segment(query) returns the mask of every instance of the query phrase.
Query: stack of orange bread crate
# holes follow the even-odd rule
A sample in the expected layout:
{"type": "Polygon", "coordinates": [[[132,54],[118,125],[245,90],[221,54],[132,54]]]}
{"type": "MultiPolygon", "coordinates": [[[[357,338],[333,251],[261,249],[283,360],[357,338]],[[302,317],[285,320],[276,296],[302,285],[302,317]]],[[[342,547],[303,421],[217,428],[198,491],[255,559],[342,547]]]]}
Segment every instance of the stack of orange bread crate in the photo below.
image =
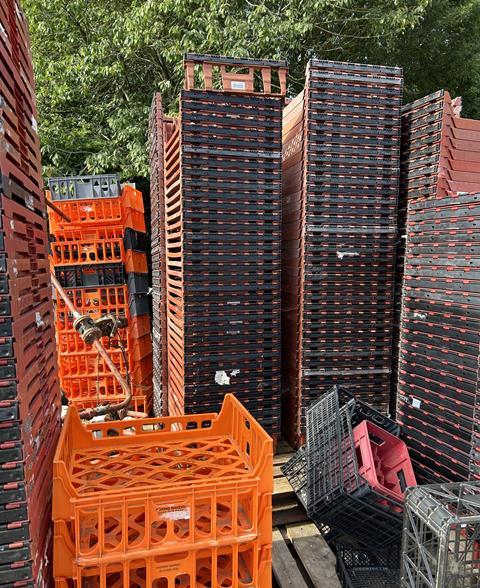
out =
{"type": "MultiPolygon", "coordinates": [[[[105,176],[50,178],[47,196],[59,210],[49,209],[49,224],[52,237],[50,260],[52,270],[79,312],[83,314],[89,313],[95,319],[108,313],[127,320],[127,326],[119,329],[112,337],[103,339],[104,345],[119,370],[131,383],[133,394],[132,409],[148,413],[151,404],[152,388],[152,347],[150,329],[145,222],[142,194],[129,185],[120,186],[118,176],[105,176]]],[[[66,398],[80,409],[121,400],[124,394],[110,370],[91,345],[84,342],[73,326],[74,318],[60,298],[56,307],[56,326],[60,383],[66,398]]]]}
{"type": "Polygon", "coordinates": [[[65,422],[54,463],[54,569],[57,588],[69,586],[175,588],[218,588],[222,587],[265,588],[271,586],[271,505],[273,482],[272,440],[235,397],[228,394],[219,413],[120,421],[82,425],[75,408],[71,408],[65,422]]]}

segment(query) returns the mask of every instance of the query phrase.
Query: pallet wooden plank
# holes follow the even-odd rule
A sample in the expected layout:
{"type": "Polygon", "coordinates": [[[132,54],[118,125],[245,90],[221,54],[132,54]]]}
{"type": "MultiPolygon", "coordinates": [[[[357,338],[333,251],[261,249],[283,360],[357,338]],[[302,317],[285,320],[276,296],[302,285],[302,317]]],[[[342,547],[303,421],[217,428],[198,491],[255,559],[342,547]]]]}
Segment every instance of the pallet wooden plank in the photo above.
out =
{"type": "Polygon", "coordinates": [[[276,465],[282,465],[288,461],[294,454],[294,452],[290,451],[290,452],[279,454],[274,455],[273,460],[273,464],[276,465]]]}
{"type": "Polygon", "coordinates": [[[274,465],[274,476],[275,478],[284,476],[281,470],[281,468],[283,464],[277,464],[279,465],[274,465]]]}
{"type": "Polygon", "coordinates": [[[274,527],[282,525],[286,525],[309,521],[304,508],[296,502],[283,505],[279,508],[275,508],[272,513],[272,523],[274,527]]]}
{"type": "Polygon", "coordinates": [[[284,477],[280,477],[278,478],[274,478],[273,504],[273,505],[284,504],[286,500],[290,501],[296,496],[288,480],[284,477]]]}
{"type": "Polygon", "coordinates": [[[308,588],[308,587],[299,569],[295,560],[287,546],[283,537],[279,529],[273,529],[272,557],[272,562],[273,572],[278,583],[281,588],[308,588]]]}
{"type": "Polygon", "coordinates": [[[312,582],[315,588],[342,588],[336,573],[336,558],[319,531],[313,523],[302,523],[287,526],[287,535],[300,559],[312,582]]]}

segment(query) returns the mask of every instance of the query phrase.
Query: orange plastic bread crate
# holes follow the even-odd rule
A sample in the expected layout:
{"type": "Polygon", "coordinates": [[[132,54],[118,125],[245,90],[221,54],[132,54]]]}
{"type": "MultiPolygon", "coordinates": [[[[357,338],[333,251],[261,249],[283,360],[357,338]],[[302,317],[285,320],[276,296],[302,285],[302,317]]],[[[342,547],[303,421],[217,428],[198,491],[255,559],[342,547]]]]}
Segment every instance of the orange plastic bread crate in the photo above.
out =
{"type": "MultiPolygon", "coordinates": [[[[258,540],[241,544],[207,548],[192,552],[186,551],[180,553],[142,557],[82,567],[78,566],[79,574],[74,584],[63,578],[56,578],[55,588],[84,588],[240,588],[272,588],[271,567],[271,546],[263,545],[258,540]]],[[[55,540],[60,538],[56,535],[55,540]]]]}
{"type": "Polygon", "coordinates": [[[121,198],[122,216],[122,224],[124,228],[128,227],[140,232],[146,232],[143,198],[142,193],[129,185],[125,185],[122,190],[121,198]]]}
{"type": "Polygon", "coordinates": [[[132,250],[127,250],[125,254],[125,271],[128,273],[147,273],[148,271],[147,257],[146,253],[136,251],[132,250]]]}
{"type": "Polygon", "coordinates": [[[123,216],[120,198],[94,199],[56,201],[55,205],[70,219],[69,223],[54,210],[48,209],[50,233],[54,235],[61,234],[65,231],[73,228],[88,227],[122,226],[123,216]]]}
{"type": "Polygon", "coordinates": [[[125,259],[125,254],[123,238],[121,235],[118,237],[93,239],[87,238],[82,238],[75,241],[57,240],[51,243],[51,253],[50,257],[51,263],[55,266],[65,266],[72,265],[76,266],[86,264],[86,265],[112,263],[123,263],[125,259]]]}
{"type": "MultiPolygon", "coordinates": [[[[116,226],[124,229],[128,227],[140,232],[146,232],[143,201],[142,193],[130,186],[125,186],[120,197],[95,199],[63,200],[55,201],[55,206],[70,219],[69,223],[53,209],[48,209],[50,233],[56,236],[74,228],[82,228],[116,226]]],[[[51,199],[48,191],[47,198],[51,199]]]]}
{"type": "Polygon", "coordinates": [[[82,585],[102,586],[186,587],[203,586],[213,588],[224,586],[266,588],[271,585],[271,498],[273,487],[273,441],[233,395],[226,395],[220,413],[101,423],[82,425],[74,408],[70,408],[64,425],[54,461],[53,517],[55,522],[54,563],[57,586],[82,585]]]}
{"type": "MultiPolygon", "coordinates": [[[[79,288],[75,289],[69,288],[65,290],[67,294],[77,310],[80,312],[98,311],[100,313],[107,307],[117,314],[123,311],[125,312],[128,306],[128,290],[126,285],[122,286],[107,286],[95,288],[79,288]]],[[[62,309],[66,309],[66,305],[59,296],[56,301],[57,308],[62,309]]]]}
{"type": "MultiPolygon", "coordinates": [[[[125,394],[118,381],[111,375],[96,377],[72,377],[61,381],[61,386],[65,388],[66,395],[70,404],[75,406],[79,410],[90,408],[107,403],[117,403],[125,399],[125,394]]],[[[146,397],[150,391],[151,385],[133,382],[132,387],[133,398],[130,405],[130,409],[141,412],[148,412],[150,399],[146,397]]]]}

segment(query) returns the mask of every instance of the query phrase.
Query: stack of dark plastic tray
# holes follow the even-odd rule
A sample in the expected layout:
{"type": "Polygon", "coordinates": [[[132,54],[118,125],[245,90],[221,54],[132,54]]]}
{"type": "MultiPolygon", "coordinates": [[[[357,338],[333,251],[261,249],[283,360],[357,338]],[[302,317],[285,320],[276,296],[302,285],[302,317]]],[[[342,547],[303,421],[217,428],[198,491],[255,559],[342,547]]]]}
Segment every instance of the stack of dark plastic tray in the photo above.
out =
{"type": "Polygon", "coordinates": [[[392,394],[398,390],[397,405],[398,417],[405,430],[406,438],[416,462],[418,479],[425,482],[444,482],[464,479],[476,460],[468,457],[474,450],[469,434],[475,421],[473,414],[475,398],[477,351],[475,300],[466,294],[469,288],[461,278],[471,279],[477,265],[475,236],[476,228],[470,219],[475,219],[476,196],[468,197],[461,194],[480,190],[480,121],[460,118],[461,102],[444,91],[439,91],[404,107],[402,115],[402,168],[399,213],[399,228],[403,237],[397,250],[395,333],[400,341],[400,353],[394,344],[393,359],[392,394]],[[454,215],[463,210],[469,220],[457,226],[454,215]],[[451,298],[457,288],[465,291],[465,300],[451,298]],[[407,223],[407,206],[411,206],[412,222],[407,223]],[[409,245],[409,255],[405,255],[405,237],[409,245]],[[445,199],[450,195],[459,194],[458,199],[445,199]],[[465,265],[465,259],[474,261],[471,265],[465,265]],[[422,210],[426,217],[422,225],[422,210]],[[434,210],[438,199],[438,211],[434,210]]]}
{"type": "Polygon", "coordinates": [[[396,268],[394,330],[392,364],[392,409],[395,403],[398,378],[398,346],[401,310],[401,297],[405,259],[406,219],[408,202],[419,197],[434,196],[442,196],[448,193],[467,192],[475,192],[480,190],[480,121],[460,118],[461,102],[459,98],[452,99],[447,91],[440,90],[403,107],[402,112],[402,132],[401,175],[399,201],[397,255],[396,268]]]}
{"type": "Polygon", "coordinates": [[[285,433],[291,442],[298,445],[305,431],[305,408],[319,393],[327,391],[333,384],[347,381],[354,392],[378,408],[386,410],[389,406],[394,275],[400,143],[400,109],[402,93],[402,71],[398,68],[312,60],[308,66],[306,89],[285,108],[283,136],[284,147],[282,317],[283,357],[282,377],[285,391],[285,433]]]}
{"type": "Polygon", "coordinates": [[[51,582],[52,534],[50,527],[51,509],[52,461],[60,426],[60,400],[56,374],[54,325],[48,262],[48,242],[44,212],[39,141],[37,129],[33,74],[25,16],[15,0],[3,0],[0,4],[0,319],[0,586],[46,586],[51,582]]]}
{"type": "Polygon", "coordinates": [[[166,231],[167,245],[167,290],[169,414],[219,410],[225,392],[233,392],[271,434],[278,435],[280,423],[280,224],[281,202],[281,130],[286,68],[285,62],[259,61],[187,54],[185,58],[186,86],[180,97],[181,118],[165,149],[166,231]],[[194,66],[203,70],[205,87],[196,87],[193,74],[194,66]],[[270,83],[272,73],[282,87],[276,93],[270,83]],[[263,81],[263,89],[255,85],[263,81]]]}
{"type": "Polygon", "coordinates": [[[401,124],[402,132],[400,188],[398,208],[398,226],[396,254],[395,295],[395,303],[393,329],[391,394],[391,406],[392,412],[396,411],[396,400],[398,369],[398,344],[400,333],[401,299],[405,258],[407,203],[410,199],[435,193],[440,159],[441,143],[441,125],[443,117],[445,94],[442,90],[404,106],[402,110],[401,124]]]}
{"type": "Polygon", "coordinates": [[[474,425],[474,411],[478,393],[478,363],[480,336],[480,265],[479,260],[480,194],[459,194],[455,195],[422,197],[411,201],[408,210],[406,259],[403,294],[398,397],[398,419],[417,471],[417,477],[424,482],[462,481],[468,478],[472,464],[472,432],[474,425]]]}

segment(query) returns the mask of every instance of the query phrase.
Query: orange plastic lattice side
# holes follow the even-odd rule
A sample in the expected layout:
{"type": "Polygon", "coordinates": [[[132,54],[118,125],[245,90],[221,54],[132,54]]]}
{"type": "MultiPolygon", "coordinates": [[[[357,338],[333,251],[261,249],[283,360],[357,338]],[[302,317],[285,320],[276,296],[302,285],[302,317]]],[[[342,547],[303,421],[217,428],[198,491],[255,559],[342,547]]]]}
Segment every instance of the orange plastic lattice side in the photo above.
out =
{"type": "Polygon", "coordinates": [[[74,200],[58,201],[54,204],[71,220],[67,223],[55,210],[48,209],[50,233],[54,235],[61,234],[66,230],[74,228],[98,226],[122,226],[123,220],[123,214],[120,198],[108,198],[95,200],[74,200]]]}
{"type": "MultiPolygon", "coordinates": [[[[70,333],[58,333],[57,337],[59,366],[61,374],[77,376],[109,373],[108,367],[95,348],[84,342],[76,332],[70,333]]],[[[128,336],[123,342],[125,355],[120,347],[120,340],[117,336],[111,339],[102,338],[105,347],[118,369],[124,372],[127,367],[130,372],[135,371],[137,365],[142,367],[140,371],[149,366],[148,362],[152,352],[150,335],[148,334],[139,339],[133,339],[128,336]],[[147,363],[142,365],[143,360],[147,363]]]]}
{"type": "Polygon", "coordinates": [[[123,238],[97,240],[85,239],[74,241],[55,241],[51,243],[51,252],[50,259],[52,266],[84,265],[112,263],[123,263],[125,259],[125,252],[123,238]]]}
{"type": "Polygon", "coordinates": [[[99,241],[107,240],[114,240],[123,239],[124,235],[124,229],[120,223],[117,225],[106,226],[100,225],[101,226],[94,225],[66,226],[60,234],[56,235],[54,243],[59,242],[99,241]]]}
{"type": "MultiPolygon", "coordinates": [[[[271,588],[271,547],[260,543],[260,541],[252,541],[241,544],[234,544],[230,546],[209,547],[194,551],[183,551],[172,554],[152,555],[143,554],[138,557],[121,561],[115,560],[86,567],[75,566],[75,574],[76,586],[87,586],[91,588],[230,588],[271,588]]],[[[57,588],[72,586],[62,579],[56,579],[57,588]]],[[[59,536],[57,528],[55,539],[59,536]]]]}
{"type": "Polygon", "coordinates": [[[56,557],[58,564],[79,561],[86,566],[88,562],[131,557],[146,551],[152,556],[200,549],[213,544],[229,545],[258,539],[262,545],[271,545],[271,497],[273,486],[272,441],[260,426],[232,395],[227,395],[220,415],[211,414],[95,424],[84,428],[74,411],[69,410],[55,458],[53,516],[58,529],[67,529],[75,554],[66,553],[68,541],[57,542],[56,557]]]}
{"type": "MultiPolygon", "coordinates": [[[[68,330],[62,329],[57,332],[57,347],[59,354],[69,357],[73,354],[78,355],[84,355],[97,357],[98,353],[92,345],[85,342],[77,331],[73,328],[68,330]]],[[[102,343],[107,351],[118,352],[122,344],[128,351],[130,338],[126,329],[121,329],[116,335],[110,338],[106,337],[102,338],[102,343]]],[[[132,339],[132,343],[136,340],[132,339]]]]}
{"type": "MultiPolygon", "coordinates": [[[[123,286],[108,286],[96,288],[79,288],[75,289],[69,288],[65,289],[68,296],[73,303],[76,309],[80,312],[92,311],[97,310],[102,311],[106,306],[116,309],[126,309],[128,305],[128,296],[127,285],[123,286]]],[[[66,305],[60,297],[57,301],[57,307],[61,309],[66,309],[66,305]]]]}

